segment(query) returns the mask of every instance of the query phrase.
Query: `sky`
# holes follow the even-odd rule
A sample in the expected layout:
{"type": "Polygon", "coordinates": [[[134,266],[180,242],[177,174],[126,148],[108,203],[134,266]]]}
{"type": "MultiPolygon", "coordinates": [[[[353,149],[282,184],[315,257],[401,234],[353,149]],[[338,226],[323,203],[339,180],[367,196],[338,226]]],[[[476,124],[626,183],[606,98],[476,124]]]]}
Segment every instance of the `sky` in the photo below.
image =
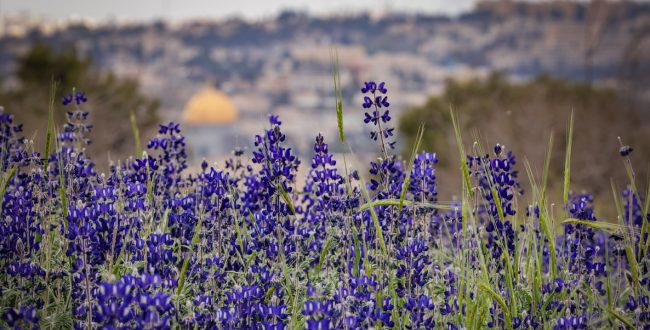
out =
{"type": "Polygon", "coordinates": [[[126,20],[149,21],[163,18],[174,21],[181,21],[190,19],[225,18],[236,16],[255,19],[273,16],[285,9],[290,9],[304,11],[314,14],[348,13],[352,11],[372,11],[395,10],[411,12],[456,14],[471,9],[476,0],[337,0],[177,0],[110,0],[106,1],[94,0],[0,0],[0,13],[7,14],[27,13],[40,17],[51,19],[87,18],[97,21],[116,20],[121,21],[126,20]]]}

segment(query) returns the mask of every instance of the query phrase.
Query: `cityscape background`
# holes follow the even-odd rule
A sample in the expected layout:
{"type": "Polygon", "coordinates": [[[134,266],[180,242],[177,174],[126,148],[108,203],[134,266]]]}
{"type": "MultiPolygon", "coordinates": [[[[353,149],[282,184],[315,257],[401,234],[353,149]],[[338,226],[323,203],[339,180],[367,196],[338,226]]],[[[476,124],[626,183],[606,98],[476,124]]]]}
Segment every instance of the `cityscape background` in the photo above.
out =
{"type": "Polygon", "coordinates": [[[39,0],[3,0],[0,4],[5,11],[11,13],[24,13],[44,19],[57,20],[82,19],[95,21],[116,20],[146,21],[157,20],[179,21],[201,19],[221,19],[236,16],[249,19],[258,19],[272,17],[285,10],[296,10],[316,15],[347,13],[351,11],[364,12],[391,12],[435,14],[457,14],[471,9],[476,0],[445,1],[441,0],[406,0],[397,2],[385,0],[358,0],[353,2],[342,0],[320,1],[286,0],[270,0],[266,1],[244,0],[233,2],[218,0],[142,0],[136,2],[125,0],[116,0],[109,2],[91,2],[80,0],[61,0],[54,2],[46,2],[39,0]]]}

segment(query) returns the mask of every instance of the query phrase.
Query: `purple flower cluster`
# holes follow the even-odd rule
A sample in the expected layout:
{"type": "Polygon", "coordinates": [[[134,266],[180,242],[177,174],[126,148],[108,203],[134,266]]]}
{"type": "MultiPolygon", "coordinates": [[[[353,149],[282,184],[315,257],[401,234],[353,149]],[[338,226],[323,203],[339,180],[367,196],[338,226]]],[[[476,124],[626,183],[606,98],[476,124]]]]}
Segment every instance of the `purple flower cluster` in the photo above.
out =
{"type": "Polygon", "coordinates": [[[364,123],[374,126],[370,134],[371,139],[375,141],[380,141],[382,150],[385,152],[386,147],[394,150],[396,141],[390,141],[388,140],[394,136],[394,128],[386,127],[386,126],[391,119],[389,108],[390,104],[386,95],[388,91],[384,82],[376,83],[372,81],[368,82],[365,82],[365,86],[360,91],[365,94],[362,106],[370,112],[365,112],[364,123]],[[382,123],[384,126],[382,129],[382,123]]]}
{"type": "Polygon", "coordinates": [[[223,167],[202,162],[199,172],[189,174],[185,139],[177,122],[161,126],[143,154],[112,164],[107,174],[96,173],[93,161],[85,154],[92,113],[83,109],[88,97],[79,91],[63,97],[63,106],[73,108],[48,155],[35,153],[11,115],[0,113],[0,328],[155,329],[186,328],[217,329],[423,329],[438,328],[585,329],[595,327],[650,327],[650,222],[645,198],[631,187],[622,193],[620,225],[605,224],[597,219],[591,195],[571,193],[564,208],[552,210],[544,200],[524,205],[514,154],[498,144],[491,153],[467,157],[466,190],[453,202],[439,202],[436,153],[422,152],[409,162],[390,152],[395,146],[386,83],[366,82],[361,90],[371,140],[378,143],[380,156],[370,162],[365,176],[334,157],[324,135],[315,136],[309,169],[300,175],[301,161],[282,131],[282,123],[276,115],[269,118],[268,128],[254,138],[250,158],[239,148],[223,167]],[[559,212],[567,221],[558,223],[559,212]]]}
{"type": "Polygon", "coordinates": [[[169,295],[159,291],[161,286],[164,286],[162,278],[158,275],[144,275],[137,277],[126,275],[115,283],[102,283],[94,289],[93,295],[97,302],[92,313],[93,322],[101,327],[108,327],[118,329],[146,328],[151,329],[165,329],[170,328],[174,308],[169,295]]]}

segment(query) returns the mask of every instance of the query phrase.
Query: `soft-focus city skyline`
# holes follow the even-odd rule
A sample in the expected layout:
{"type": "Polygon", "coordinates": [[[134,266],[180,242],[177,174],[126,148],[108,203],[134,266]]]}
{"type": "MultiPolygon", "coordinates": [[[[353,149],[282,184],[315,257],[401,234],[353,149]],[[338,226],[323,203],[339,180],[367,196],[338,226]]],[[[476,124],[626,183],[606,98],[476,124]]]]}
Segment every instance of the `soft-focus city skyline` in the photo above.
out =
{"type": "Polygon", "coordinates": [[[0,0],[0,13],[12,15],[26,13],[48,19],[62,20],[84,18],[98,21],[115,20],[121,21],[126,20],[147,21],[161,19],[177,21],[212,18],[224,18],[236,16],[255,19],[273,16],[284,10],[294,10],[305,11],[312,14],[339,14],[362,11],[395,11],[448,14],[453,15],[472,8],[476,0],[456,0],[452,1],[438,0],[404,0],[399,2],[383,0],[357,0],[352,2],[345,0],[316,1],[294,0],[268,0],[264,1],[254,0],[225,1],[197,0],[114,0],[109,2],[99,1],[71,0],[50,1],[38,0],[0,0]]]}

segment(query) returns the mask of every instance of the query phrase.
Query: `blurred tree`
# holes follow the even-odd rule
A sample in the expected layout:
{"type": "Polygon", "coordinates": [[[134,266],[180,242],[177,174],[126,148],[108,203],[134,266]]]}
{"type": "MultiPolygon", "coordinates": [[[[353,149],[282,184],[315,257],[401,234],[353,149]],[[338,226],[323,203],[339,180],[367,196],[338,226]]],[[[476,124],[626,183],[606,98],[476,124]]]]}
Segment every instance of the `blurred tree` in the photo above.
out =
{"type": "Polygon", "coordinates": [[[42,44],[36,44],[22,57],[17,60],[18,67],[16,71],[16,76],[23,84],[30,85],[34,84],[38,85],[42,85],[44,81],[48,82],[53,79],[59,83],[62,87],[68,87],[81,80],[88,74],[91,63],[89,59],[80,59],[75,50],[69,50],[59,53],[54,53],[51,48],[42,44]]]}
{"type": "Polygon", "coordinates": [[[496,74],[484,80],[474,80],[463,83],[448,81],[445,92],[439,96],[430,97],[425,104],[408,109],[401,117],[399,127],[402,135],[407,137],[407,146],[412,145],[419,125],[424,122],[426,130],[421,149],[437,152],[441,158],[439,178],[444,197],[458,192],[458,159],[450,116],[450,107],[454,108],[460,118],[466,150],[473,151],[471,142],[479,140],[485,149],[498,142],[513,150],[518,158],[522,184],[527,184],[528,180],[523,164],[524,157],[529,160],[539,178],[543,169],[545,153],[551,129],[554,133],[555,141],[552,156],[549,190],[561,193],[565,152],[567,122],[572,109],[575,113],[575,128],[571,178],[572,189],[576,191],[586,190],[607,201],[611,200],[610,178],[621,186],[626,185],[627,179],[621,158],[618,154],[619,146],[618,138],[635,148],[632,158],[643,187],[648,182],[647,175],[639,175],[647,171],[650,160],[650,113],[627,108],[616,92],[610,89],[590,87],[588,83],[574,83],[543,76],[522,84],[509,83],[503,76],[496,74]]]}
{"type": "Polygon", "coordinates": [[[143,95],[137,81],[118,78],[111,73],[105,73],[94,70],[90,59],[80,57],[74,49],[58,52],[45,45],[37,44],[17,60],[17,67],[15,73],[18,83],[14,88],[0,88],[0,105],[4,106],[6,111],[15,115],[17,121],[24,124],[26,134],[37,133],[33,138],[35,148],[39,150],[43,148],[46,129],[50,86],[53,81],[57,83],[55,106],[55,120],[59,127],[65,122],[65,109],[61,103],[61,98],[71,92],[73,87],[87,94],[89,102],[83,107],[90,112],[89,121],[94,127],[90,135],[93,142],[87,149],[88,153],[96,159],[98,168],[105,168],[108,164],[107,159],[117,160],[132,155],[134,151],[133,136],[129,118],[132,111],[135,113],[143,142],[152,133],[158,122],[157,111],[159,107],[159,102],[143,95]]]}

